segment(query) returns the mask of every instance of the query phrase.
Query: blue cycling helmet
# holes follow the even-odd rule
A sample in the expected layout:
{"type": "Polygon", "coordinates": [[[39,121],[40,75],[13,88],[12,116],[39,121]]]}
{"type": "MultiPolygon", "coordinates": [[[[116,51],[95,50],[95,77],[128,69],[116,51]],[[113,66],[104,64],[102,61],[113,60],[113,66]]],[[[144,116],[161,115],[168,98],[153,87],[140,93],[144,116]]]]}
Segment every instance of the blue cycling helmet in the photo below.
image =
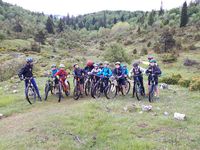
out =
{"type": "Polygon", "coordinates": [[[26,57],[26,62],[29,63],[33,62],[33,58],[32,57],[28,57],[27,59],[26,57]]]}

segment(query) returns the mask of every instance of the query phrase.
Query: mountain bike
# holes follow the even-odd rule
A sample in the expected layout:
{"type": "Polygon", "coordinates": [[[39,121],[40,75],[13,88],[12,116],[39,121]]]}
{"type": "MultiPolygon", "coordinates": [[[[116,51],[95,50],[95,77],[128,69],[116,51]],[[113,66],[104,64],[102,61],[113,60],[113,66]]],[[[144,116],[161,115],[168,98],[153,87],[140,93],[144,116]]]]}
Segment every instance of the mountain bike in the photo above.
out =
{"type": "Polygon", "coordinates": [[[57,85],[56,83],[55,89],[59,91],[57,93],[58,97],[58,102],[60,102],[63,97],[63,93],[67,96],[69,96],[70,92],[70,84],[68,80],[66,78],[65,82],[62,82],[60,79],[57,85]],[[65,83],[67,87],[68,85],[68,89],[63,88],[66,87],[64,85],[65,83]]]}
{"type": "Polygon", "coordinates": [[[73,96],[74,100],[78,100],[80,98],[81,94],[81,83],[80,82],[81,78],[79,77],[74,77],[74,89],[73,96]]]}
{"type": "Polygon", "coordinates": [[[155,97],[156,84],[156,80],[155,79],[156,75],[155,74],[151,74],[151,78],[149,88],[149,92],[148,96],[149,102],[153,102],[155,97]]]}
{"type": "Polygon", "coordinates": [[[92,97],[96,99],[103,95],[105,95],[106,91],[106,87],[110,85],[111,83],[109,79],[107,84],[109,85],[106,85],[105,81],[106,77],[108,79],[107,77],[101,76],[100,75],[99,79],[92,89],[92,97]]]}
{"type": "Polygon", "coordinates": [[[25,78],[24,80],[28,81],[28,84],[25,90],[25,92],[26,100],[30,103],[28,104],[32,104],[35,103],[36,99],[36,94],[37,96],[36,91],[34,87],[31,82],[31,80],[34,78],[32,77],[30,78],[25,78]]]}
{"type": "Polygon", "coordinates": [[[145,94],[140,81],[139,78],[139,76],[142,76],[140,75],[135,75],[133,76],[134,78],[135,90],[133,86],[133,96],[135,91],[136,94],[136,97],[138,101],[142,100],[145,96],[145,94]]]}
{"type": "Polygon", "coordinates": [[[44,100],[46,101],[48,97],[48,93],[51,92],[52,95],[53,93],[53,91],[55,87],[53,84],[54,81],[49,77],[50,78],[46,81],[45,88],[45,95],[44,100]]]}

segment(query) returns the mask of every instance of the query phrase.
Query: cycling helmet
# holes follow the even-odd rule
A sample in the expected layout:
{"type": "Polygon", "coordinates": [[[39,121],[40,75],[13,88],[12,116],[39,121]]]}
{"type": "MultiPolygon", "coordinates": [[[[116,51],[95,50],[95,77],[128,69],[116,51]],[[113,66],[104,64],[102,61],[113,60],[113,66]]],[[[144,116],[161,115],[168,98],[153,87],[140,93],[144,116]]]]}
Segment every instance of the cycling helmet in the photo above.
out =
{"type": "Polygon", "coordinates": [[[59,67],[60,68],[65,68],[65,65],[64,64],[60,64],[59,67]]]}
{"type": "Polygon", "coordinates": [[[138,67],[139,64],[136,62],[134,62],[133,65],[133,67],[138,67]]]}
{"type": "Polygon", "coordinates": [[[149,61],[153,59],[154,57],[152,55],[148,55],[148,59],[149,61]]]}
{"type": "Polygon", "coordinates": [[[100,61],[98,65],[99,65],[99,66],[104,64],[101,62],[100,61]]]}
{"type": "Polygon", "coordinates": [[[106,61],[103,63],[109,65],[109,63],[110,62],[106,61]]]}
{"type": "Polygon", "coordinates": [[[52,64],[51,67],[51,68],[55,68],[56,66],[56,64],[52,64]]]}
{"type": "Polygon", "coordinates": [[[26,62],[29,63],[33,62],[33,58],[32,57],[28,57],[27,59],[26,57],[26,62]]]}
{"type": "Polygon", "coordinates": [[[86,65],[89,67],[93,65],[94,63],[92,60],[88,60],[86,65]]]}
{"type": "Polygon", "coordinates": [[[98,67],[99,65],[98,64],[94,64],[94,67],[98,67]]]}
{"type": "Polygon", "coordinates": [[[116,62],[115,65],[120,65],[121,63],[120,62],[116,62]]]}
{"type": "Polygon", "coordinates": [[[156,63],[156,61],[157,60],[153,59],[149,62],[152,63],[156,63]]]}
{"type": "Polygon", "coordinates": [[[72,66],[74,67],[79,64],[77,63],[76,63],[72,66]]]}

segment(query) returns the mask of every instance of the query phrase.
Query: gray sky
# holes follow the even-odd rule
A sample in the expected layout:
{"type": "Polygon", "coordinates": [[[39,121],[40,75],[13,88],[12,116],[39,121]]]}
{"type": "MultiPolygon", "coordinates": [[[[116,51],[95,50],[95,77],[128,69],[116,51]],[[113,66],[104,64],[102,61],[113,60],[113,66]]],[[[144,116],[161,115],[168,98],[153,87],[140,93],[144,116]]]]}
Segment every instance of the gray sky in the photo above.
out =
{"type": "MultiPolygon", "coordinates": [[[[68,14],[77,16],[75,15],[90,13],[99,11],[104,10],[127,10],[131,11],[140,10],[153,10],[151,9],[157,10],[159,9],[161,4],[161,0],[2,0],[5,2],[16,4],[23,7],[24,8],[32,11],[43,12],[47,14],[66,15],[68,14]]],[[[180,7],[183,3],[185,0],[167,0],[162,0],[163,2],[164,9],[170,9],[176,7],[180,7]]],[[[191,0],[186,0],[188,4],[191,0]]]]}

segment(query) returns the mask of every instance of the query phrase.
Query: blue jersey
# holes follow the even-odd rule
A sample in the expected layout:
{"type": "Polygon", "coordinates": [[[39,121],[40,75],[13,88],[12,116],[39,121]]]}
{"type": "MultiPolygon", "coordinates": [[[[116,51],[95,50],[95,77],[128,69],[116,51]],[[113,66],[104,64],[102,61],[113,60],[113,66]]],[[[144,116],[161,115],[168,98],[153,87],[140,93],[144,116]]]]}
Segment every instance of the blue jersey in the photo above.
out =
{"type": "Polygon", "coordinates": [[[59,71],[56,67],[55,69],[52,69],[51,72],[51,77],[55,77],[55,74],[59,71]]]}
{"type": "Polygon", "coordinates": [[[98,75],[102,75],[106,77],[111,77],[112,76],[112,72],[110,68],[104,67],[101,71],[96,74],[98,75]]]}

